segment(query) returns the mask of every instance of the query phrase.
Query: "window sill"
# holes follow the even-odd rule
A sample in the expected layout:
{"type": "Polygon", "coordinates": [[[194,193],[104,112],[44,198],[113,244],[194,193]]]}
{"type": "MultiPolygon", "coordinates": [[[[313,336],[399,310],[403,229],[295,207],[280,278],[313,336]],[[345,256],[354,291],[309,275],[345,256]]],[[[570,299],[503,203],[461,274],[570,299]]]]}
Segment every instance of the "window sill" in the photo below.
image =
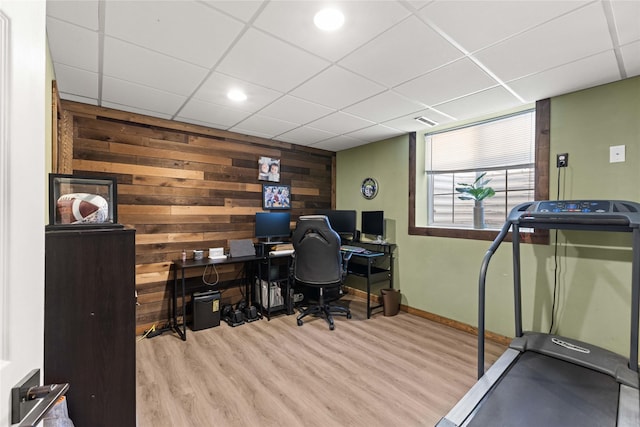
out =
{"type": "MultiPolygon", "coordinates": [[[[493,241],[498,235],[500,230],[494,229],[451,228],[439,227],[409,227],[409,235],[427,236],[436,237],[457,238],[475,240],[480,240],[493,241]]],[[[549,244],[549,234],[548,230],[536,230],[533,232],[520,232],[520,239],[522,243],[543,244],[549,244]]],[[[511,241],[511,231],[504,240],[511,241]]]]}

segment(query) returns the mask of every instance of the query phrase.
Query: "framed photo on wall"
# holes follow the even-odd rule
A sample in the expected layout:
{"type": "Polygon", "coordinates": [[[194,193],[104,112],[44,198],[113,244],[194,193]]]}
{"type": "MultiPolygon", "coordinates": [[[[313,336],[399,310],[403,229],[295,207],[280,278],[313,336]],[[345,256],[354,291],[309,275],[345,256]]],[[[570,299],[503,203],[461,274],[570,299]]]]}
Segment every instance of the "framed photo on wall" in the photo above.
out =
{"type": "Polygon", "coordinates": [[[280,182],[280,159],[275,159],[267,157],[260,157],[258,164],[258,179],[267,181],[276,182],[280,182]]]}
{"type": "Polygon", "coordinates": [[[97,178],[60,174],[49,174],[49,228],[56,228],[99,227],[101,228],[124,227],[117,223],[117,179],[112,177],[97,178]]]}
{"type": "Polygon", "coordinates": [[[290,185],[277,185],[263,184],[263,209],[291,209],[291,202],[290,185]]]}

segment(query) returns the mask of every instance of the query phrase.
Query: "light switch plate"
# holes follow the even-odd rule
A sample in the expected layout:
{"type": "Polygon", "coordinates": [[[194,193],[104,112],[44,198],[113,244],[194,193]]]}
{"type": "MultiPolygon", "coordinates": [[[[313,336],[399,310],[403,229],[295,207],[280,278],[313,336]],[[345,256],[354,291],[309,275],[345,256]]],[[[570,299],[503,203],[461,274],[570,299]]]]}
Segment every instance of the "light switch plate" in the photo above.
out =
{"type": "Polygon", "coordinates": [[[610,163],[620,162],[624,162],[625,160],[625,145],[619,145],[617,146],[610,146],[610,163]]]}

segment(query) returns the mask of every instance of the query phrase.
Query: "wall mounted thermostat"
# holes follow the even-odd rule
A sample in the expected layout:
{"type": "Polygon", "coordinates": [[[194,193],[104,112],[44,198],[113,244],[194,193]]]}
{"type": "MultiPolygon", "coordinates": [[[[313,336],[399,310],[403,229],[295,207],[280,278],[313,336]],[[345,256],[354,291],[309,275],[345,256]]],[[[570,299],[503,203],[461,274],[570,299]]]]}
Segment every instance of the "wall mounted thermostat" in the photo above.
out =
{"type": "Polygon", "coordinates": [[[374,198],[377,194],[379,187],[377,182],[374,178],[368,177],[363,180],[361,187],[361,193],[364,198],[370,200],[374,198]]]}

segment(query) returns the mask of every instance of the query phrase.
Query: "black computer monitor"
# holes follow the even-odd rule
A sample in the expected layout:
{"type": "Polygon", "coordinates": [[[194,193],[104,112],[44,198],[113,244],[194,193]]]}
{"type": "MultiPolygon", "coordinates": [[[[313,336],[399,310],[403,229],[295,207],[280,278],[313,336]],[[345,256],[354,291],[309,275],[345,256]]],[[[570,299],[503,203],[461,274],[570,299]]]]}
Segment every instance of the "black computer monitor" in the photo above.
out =
{"type": "Polygon", "coordinates": [[[255,238],[264,239],[271,243],[274,239],[289,238],[291,233],[290,220],[290,212],[257,212],[255,218],[255,238]]]}
{"type": "Polygon", "coordinates": [[[362,234],[372,235],[384,237],[384,211],[362,211],[361,216],[361,230],[362,234]]]}
{"type": "Polygon", "coordinates": [[[356,222],[357,214],[355,210],[333,210],[325,209],[317,212],[317,214],[327,216],[332,229],[340,235],[342,239],[351,240],[355,237],[356,229],[356,222]]]}

